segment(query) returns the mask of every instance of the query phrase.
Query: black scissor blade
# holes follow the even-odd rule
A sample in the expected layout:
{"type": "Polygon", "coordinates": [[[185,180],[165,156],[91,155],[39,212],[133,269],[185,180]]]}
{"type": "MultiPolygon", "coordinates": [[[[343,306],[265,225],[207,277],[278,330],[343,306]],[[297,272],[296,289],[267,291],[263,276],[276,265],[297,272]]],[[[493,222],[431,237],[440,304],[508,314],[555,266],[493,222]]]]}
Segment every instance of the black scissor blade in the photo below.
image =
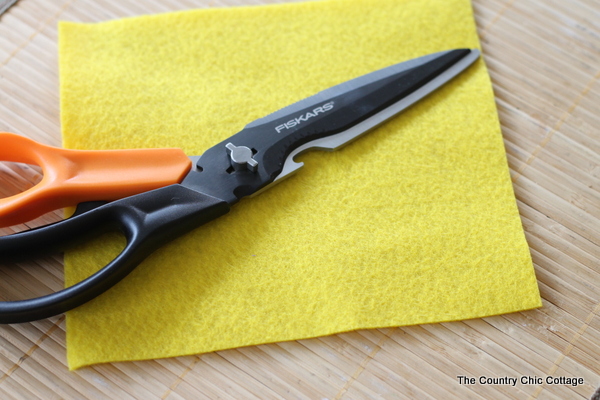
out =
{"type": "Polygon", "coordinates": [[[331,88],[255,122],[266,130],[273,130],[284,134],[269,151],[273,155],[283,152],[287,153],[286,162],[276,179],[282,179],[303,165],[292,161],[297,154],[313,148],[334,150],[343,146],[417,102],[449,81],[473,63],[479,56],[479,50],[457,49],[425,56],[379,70],[331,88]],[[282,111],[291,111],[284,115],[282,111]],[[308,107],[297,110],[304,105],[308,107]]]}
{"type": "Polygon", "coordinates": [[[375,83],[385,81],[388,77],[399,76],[408,71],[434,65],[443,66],[444,61],[452,59],[458,55],[463,54],[472,53],[476,59],[479,52],[476,50],[462,49],[456,49],[427,55],[390,66],[344,82],[324,90],[316,94],[301,100],[264,117],[258,119],[248,124],[245,129],[267,124],[271,122],[290,117],[292,117],[306,109],[316,108],[321,104],[332,98],[347,94],[361,88],[368,89],[369,86],[375,83]]]}
{"type": "Polygon", "coordinates": [[[293,162],[293,157],[303,151],[315,148],[333,150],[339,148],[392,117],[437,89],[459,74],[479,57],[479,50],[457,49],[425,56],[388,67],[337,85],[248,124],[242,131],[213,147],[201,156],[197,164],[204,177],[191,177],[184,182],[207,189],[207,185],[213,187],[208,193],[227,200],[231,203],[244,196],[254,194],[295,171],[303,165],[293,162]],[[232,164],[234,152],[240,156],[241,164],[232,164]]]}

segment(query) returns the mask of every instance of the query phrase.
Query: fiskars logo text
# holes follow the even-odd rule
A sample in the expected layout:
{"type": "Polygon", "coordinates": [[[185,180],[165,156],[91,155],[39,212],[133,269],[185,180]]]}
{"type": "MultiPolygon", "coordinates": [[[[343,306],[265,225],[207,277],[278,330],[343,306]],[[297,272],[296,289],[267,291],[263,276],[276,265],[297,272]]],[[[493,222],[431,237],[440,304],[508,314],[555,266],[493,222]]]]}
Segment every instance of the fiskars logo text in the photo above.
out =
{"type": "Polygon", "coordinates": [[[292,128],[322,113],[326,112],[334,108],[334,102],[332,101],[327,103],[326,103],[321,106],[314,109],[313,110],[301,115],[280,125],[275,128],[278,133],[286,129],[292,128]]]}

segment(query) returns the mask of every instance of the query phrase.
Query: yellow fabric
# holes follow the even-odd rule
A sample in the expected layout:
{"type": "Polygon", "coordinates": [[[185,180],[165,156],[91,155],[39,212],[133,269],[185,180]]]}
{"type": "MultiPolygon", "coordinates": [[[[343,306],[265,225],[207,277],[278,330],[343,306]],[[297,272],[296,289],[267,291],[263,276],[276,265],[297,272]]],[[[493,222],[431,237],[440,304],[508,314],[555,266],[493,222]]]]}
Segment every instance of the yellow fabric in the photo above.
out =
{"type": "MultiPolygon", "coordinates": [[[[300,158],[306,165],[298,174],[257,197],[241,201],[229,214],[158,250],[128,277],[104,295],[67,314],[68,361],[71,369],[102,362],[170,357],[262,343],[313,337],[357,329],[428,323],[480,317],[541,307],[537,284],[512,189],[491,84],[482,59],[458,79],[385,125],[336,153],[311,152],[300,158]]],[[[154,147],[179,147],[194,156],[242,129],[246,123],[339,82],[418,56],[457,47],[479,47],[469,0],[326,0],[304,3],[201,10],[140,17],[95,24],[64,23],[60,24],[60,67],[63,137],[66,148],[91,149],[154,147]]],[[[66,254],[66,284],[79,281],[112,258],[122,242],[110,235],[66,254]]]]}

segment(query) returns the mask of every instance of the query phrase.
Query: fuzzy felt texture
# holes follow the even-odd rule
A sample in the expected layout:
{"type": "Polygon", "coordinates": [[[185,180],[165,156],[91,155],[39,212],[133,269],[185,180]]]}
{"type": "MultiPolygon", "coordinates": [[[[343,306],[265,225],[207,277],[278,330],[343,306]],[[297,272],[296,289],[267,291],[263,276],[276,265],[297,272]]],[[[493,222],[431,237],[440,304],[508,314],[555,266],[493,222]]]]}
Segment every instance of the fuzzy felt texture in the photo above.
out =
{"type": "MultiPolygon", "coordinates": [[[[299,157],[306,165],[295,176],[254,198],[244,199],[228,214],[159,249],[113,289],[67,315],[68,363],[72,369],[95,363],[180,356],[242,346],[312,337],[357,329],[396,326],[475,318],[541,307],[538,288],[512,188],[491,84],[482,58],[457,79],[381,127],[335,153],[311,152],[299,157]]],[[[112,149],[179,146],[189,155],[196,155],[242,129],[246,123],[335,84],[410,58],[453,48],[480,47],[469,0],[326,0],[292,4],[197,10],[88,24],[64,22],[60,25],[61,110],[64,147],[82,149],[112,149]]],[[[108,235],[66,253],[66,285],[84,278],[108,262],[124,243],[117,235],[108,235]]]]}

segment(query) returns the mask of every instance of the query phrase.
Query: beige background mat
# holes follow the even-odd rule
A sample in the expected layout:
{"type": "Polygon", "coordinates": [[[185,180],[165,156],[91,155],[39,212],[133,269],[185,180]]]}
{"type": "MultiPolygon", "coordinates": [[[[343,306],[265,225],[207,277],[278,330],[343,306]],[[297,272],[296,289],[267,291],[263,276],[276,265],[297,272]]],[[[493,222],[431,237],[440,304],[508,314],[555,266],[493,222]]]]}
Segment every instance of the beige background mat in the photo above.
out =
{"type": "MultiPolygon", "coordinates": [[[[355,332],[314,339],[265,345],[172,359],[100,365],[69,373],[66,365],[64,316],[27,324],[0,326],[0,398],[185,399],[325,399],[588,399],[600,384],[600,4],[595,0],[473,0],[474,11],[486,61],[491,74],[515,191],[543,299],[542,309],[477,320],[355,332]],[[542,384],[517,385],[479,384],[479,377],[542,377],[542,384]],[[584,378],[584,385],[546,384],[545,376],[584,378]],[[458,375],[477,378],[472,386],[459,382],[458,375]]],[[[60,146],[57,45],[57,20],[89,22],[193,8],[218,7],[264,3],[260,1],[131,0],[21,0],[0,17],[0,131],[12,131],[53,146],[60,146]]],[[[37,296],[62,288],[62,260],[58,256],[27,263],[3,264],[0,270],[0,298],[7,300],[37,296]]],[[[0,165],[0,196],[14,194],[40,179],[37,169],[5,162],[0,165]]],[[[2,235],[59,219],[60,212],[40,218],[31,224],[0,230],[2,235]]]]}

